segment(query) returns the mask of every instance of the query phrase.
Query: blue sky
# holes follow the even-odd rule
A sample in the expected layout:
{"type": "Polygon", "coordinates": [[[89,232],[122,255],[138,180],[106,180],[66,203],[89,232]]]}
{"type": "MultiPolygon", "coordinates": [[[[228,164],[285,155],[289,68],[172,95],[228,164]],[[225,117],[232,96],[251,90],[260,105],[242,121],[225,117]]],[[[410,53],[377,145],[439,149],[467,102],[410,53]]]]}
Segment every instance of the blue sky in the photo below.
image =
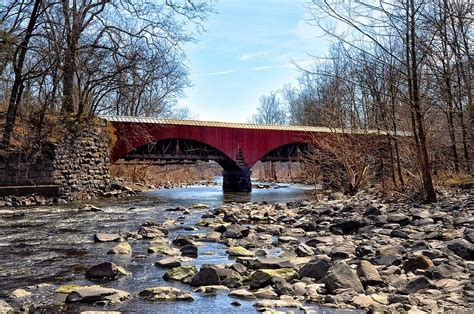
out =
{"type": "Polygon", "coordinates": [[[186,96],[178,102],[188,107],[199,120],[238,122],[246,122],[256,111],[260,96],[281,88],[288,83],[295,83],[299,73],[292,61],[308,66],[312,58],[307,54],[323,55],[327,48],[327,38],[321,38],[321,32],[306,23],[308,18],[305,1],[289,0],[219,0],[215,5],[216,14],[211,15],[205,25],[206,32],[197,36],[198,42],[187,46],[186,51],[189,61],[190,77],[194,86],[185,91],[186,96]]]}

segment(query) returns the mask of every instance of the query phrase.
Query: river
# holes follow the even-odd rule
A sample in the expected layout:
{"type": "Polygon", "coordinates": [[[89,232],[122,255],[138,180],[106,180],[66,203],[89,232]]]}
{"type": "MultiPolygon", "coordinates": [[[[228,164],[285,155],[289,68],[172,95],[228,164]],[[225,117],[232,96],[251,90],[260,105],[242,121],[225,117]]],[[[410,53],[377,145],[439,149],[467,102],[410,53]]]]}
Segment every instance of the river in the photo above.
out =
{"type": "MultiPolygon", "coordinates": [[[[94,233],[117,233],[121,231],[135,231],[145,222],[162,222],[168,219],[176,219],[181,215],[181,227],[194,225],[207,210],[203,209],[191,209],[191,214],[183,216],[182,213],[165,211],[166,207],[190,207],[195,203],[203,203],[217,208],[224,202],[261,201],[286,203],[307,198],[310,187],[303,185],[279,185],[277,189],[256,189],[250,194],[223,194],[221,186],[198,186],[145,192],[136,197],[123,199],[111,199],[87,202],[102,208],[102,212],[87,212],[79,210],[83,203],[49,206],[0,209],[0,298],[4,300],[13,289],[41,283],[90,285],[92,283],[84,278],[85,270],[91,266],[104,261],[111,261],[125,267],[132,275],[102,285],[127,291],[135,295],[144,288],[158,286],[174,286],[186,291],[193,290],[190,286],[177,282],[163,280],[164,269],[156,268],[154,264],[158,257],[147,254],[148,240],[131,241],[134,255],[130,256],[113,256],[105,253],[117,243],[93,243],[94,233]],[[140,254],[148,257],[138,258],[140,254]]],[[[237,307],[229,305],[234,300],[224,293],[214,297],[207,297],[194,293],[196,301],[192,303],[182,302],[154,303],[134,298],[121,304],[106,307],[107,310],[115,310],[141,312],[180,313],[232,313],[256,312],[252,302],[239,300],[243,306],[237,307]]],[[[193,263],[197,266],[207,263],[228,264],[233,262],[228,258],[225,245],[216,243],[204,243],[199,249],[199,256],[193,263]]],[[[104,308],[85,305],[74,305],[64,309],[68,311],[101,310],[104,308]]],[[[182,227],[170,232],[170,239],[179,234],[206,232],[205,228],[198,231],[186,231],[182,227]]],[[[46,303],[54,303],[54,299],[48,300],[42,299],[46,303]]]]}

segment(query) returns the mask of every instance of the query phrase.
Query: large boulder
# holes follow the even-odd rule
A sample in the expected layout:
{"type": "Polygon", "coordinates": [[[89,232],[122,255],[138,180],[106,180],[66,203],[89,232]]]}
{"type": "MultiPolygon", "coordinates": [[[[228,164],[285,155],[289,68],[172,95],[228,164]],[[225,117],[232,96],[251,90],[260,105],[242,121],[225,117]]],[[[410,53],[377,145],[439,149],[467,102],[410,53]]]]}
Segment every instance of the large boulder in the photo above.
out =
{"type": "Polygon", "coordinates": [[[142,236],[142,237],[146,239],[150,239],[162,237],[166,236],[167,232],[167,230],[157,225],[146,225],[148,226],[143,226],[138,230],[138,234],[142,236]]]}
{"type": "Polygon", "coordinates": [[[236,289],[238,290],[234,290],[229,293],[229,296],[237,298],[249,300],[253,300],[256,299],[256,298],[253,293],[245,289],[236,289]]]}
{"type": "Polygon", "coordinates": [[[171,287],[153,287],[151,288],[147,288],[141,291],[138,295],[140,298],[151,301],[158,301],[162,302],[167,301],[194,301],[194,298],[188,293],[183,292],[177,288],[171,287]]]}
{"type": "Polygon", "coordinates": [[[357,274],[364,285],[364,286],[371,285],[380,285],[384,283],[384,282],[379,273],[376,267],[370,263],[371,262],[365,260],[361,260],[358,265],[357,270],[357,274]]]}
{"type": "Polygon", "coordinates": [[[255,252],[247,250],[246,248],[240,246],[236,246],[234,247],[229,247],[228,251],[227,249],[227,254],[230,256],[238,256],[251,257],[255,256],[255,252]]]}
{"type": "Polygon", "coordinates": [[[470,261],[474,260],[474,244],[471,243],[464,239],[458,238],[460,239],[455,239],[448,242],[447,244],[447,248],[453,252],[453,253],[466,260],[470,260],[470,261]]]}
{"type": "Polygon", "coordinates": [[[415,270],[420,269],[424,270],[434,266],[433,262],[432,261],[429,257],[422,255],[418,255],[420,256],[413,256],[403,263],[403,268],[406,273],[410,272],[414,272],[415,270]]]}
{"type": "Polygon", "coordinates": [[[14,309],[6,302],[2,300],[0,300],[0,313],[2,314],[6,314],[13,313],[14,311],[14,309]]]}
{"type": "Polygon", "coordinates": [[[418,276],[406,282],[399,287],[398,292],[402,293],[403,294],[408,294],[415,293],[421,290],[427,290],[425,289],[435,288],[435,286],[424,276],[418,276]]]}
{"type": "Polygon", "coordinates": [[[129,273],[122,267],[110,262],[106,262],[90,267],[85,274],[86,278],[91,279],[114,279],[120,276],[125,275],[129,275],[129,273]]]}
{"type": "Polygon", "coordinates": [[[191,259],[192,258],[171,256],[172,257],[168,257],[158,260],[159,261],[155,262],[155,266],[160,267],[168,268],[172,268],[176,267],[181,266],[181,263],[188,260],[193,260],[191,259]]]}
{"type": "Polygon", "coordinates": [[[181,248],[180,250],[182,255],[185,256],[196,258],[198,255],[198,247],[195,245],[186,245],[182,247],[181,248]]]}
{"type": "Polygon", "coordinates": [[[306,277],[313,278],[317,280],[319,280],[325,276],[330,267],[330,265],[327,261],[323,260],[315,260],[307,263],[300,268],[299,273],[299,277],[302,278],[306,277]]]}
{"type": "Polygon", "coordinates": [[[223,238],[240,239],[244,238],[244,237],[248,236],[249,232],[249,229],[242,226],[238,224],[231,224],[226,227],[225,230],[222,235],[223,238]]]}
{"type": "Polygon", "coordinates": [[[163,279],[168,280],[182,281],[186,279],[187,278],[194,276],[197,272],[196,266],[192,265],[188,265],[190,266],[180,266],[172,268],[166,272],[163,276],[163,279]]]}
{"type": "Polygon", "coordinates": [[[182,235],[178,235],[172,242],[173,245],[180,246],[180,247],[188,245],[195,245],[195,244],[188,236],[182,235]]]}
{"type": "Polygon", "coordinates": [[[335,234],[352,234],[357,232],[359,228],[366,226],[367,226],[367,222],[363,220],[359,219],[348,219],[332,225],[330,227],[330,231],[335,234]]]}
{"type": "Polygon", "coordinates": [[[274,283],[275,279],[280,278],[285,280],[290,281],[299,277],[297,272],[291,268],[281,268],[279,269],[260,269],[255,271],[248,276],[244,281],[244,283],[249,285],[252,288],[261,288],[274,283]]]}
{"type": "Polygon", "coordinates": [[[314,255],[314,253],[313,249],[309,246],[305,244],[299,244],[295,249],[295,253],[300,257],[305,257],[314,255]]]}
{"type": "Polygon", "coordinates": [[[118,234],[110,234],[102,233],[98,233],[94,235],[94,242],[98,243],[103,242],[118,242],[122,240],[122,237],[118,234]]]}
{"type": "Polygon", "coordinates": [[[92,304],[101,305],[105,305],[118,303],[126,300],[130,298],[130,294],[127,292],[115,289],[98,286],[90,286],[76,289],[70,292],[67,296],[65,302],[68,303],[78,302],[92,304]]]}
{"type": "Polygon", "coordinates": [[[229,291],[230,290],[228,287],[221,285],[211,285],[209,286],[201,286],[195,289],[194,292],[197,292],[203,294],[201,295],[210,296],[216,295],[219,292],[229,291]]]}
{"type": "Polygon", "coordinates": [[[260,269],[270,269],[291,268],[296,268],[296,266],[287,258],[270,257],[268,258],[249,259],[247,262],[248,267],[255,270],[260,269]]]}
{"type": "Polygon", "coordinates": [[[153,254],[171,255],[172,256],[180,255],[180,250],[179,250],[175,248],[171,248],[169,245],[165,244],[156,244],[149,246],[147,249],[148,253],[153,254]]]}
{"type": "Polygon", "coordinates": [[[241,280],[241,276],[234,270],[214,265],[202,265],[199,271],[192,279],[190,283],[193,286],[197,286],[220,285],[225,284],[233,279],[237,280],[241,280]]]}
{"type": "Polygon", "coordinates": [[[107,252],[107,254],[126,255],[131,255],[132,253],[132,249],[131,245],[127,242],[122,242],[107,252]]]}
{"type": "Polygon", "coordinates": [[[330,293],[334,293],[338,289],[351,289],[359,293],[363,293],[364,289],[360,280],[356,273],[349,266],[342,262],[341,262],[330,268],[327,275],[323,279],[326,288],[330,293]]]}

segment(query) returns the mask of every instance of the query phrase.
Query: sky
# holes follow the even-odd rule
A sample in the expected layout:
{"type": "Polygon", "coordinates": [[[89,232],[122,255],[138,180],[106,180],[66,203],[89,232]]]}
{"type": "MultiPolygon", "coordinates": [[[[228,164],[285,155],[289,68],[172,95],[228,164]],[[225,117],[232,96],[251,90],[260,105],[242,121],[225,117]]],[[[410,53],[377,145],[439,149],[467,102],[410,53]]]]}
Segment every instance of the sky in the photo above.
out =
{"type": "Polygon", "coordinates": [[[293,62],[305,66],[311,63],[311,55],[323,55],[327,49],[327,38],[322,38],[319,30],[307,23],[308,17],[305,1],[291,0],[218,0],[215,5],[216,14],[212,14],[205,24],[206,32],[197,35],[197,43],[187,45],[185,51],[189,60],[190,79],[193,85],[185,91],[185,95],[178,103],[188,107],[196,119],[200,120],[234,122],[247,122],[256,111],[261,96],[282,88],[286,84],[295,83],[299,73],[293,62]]]}

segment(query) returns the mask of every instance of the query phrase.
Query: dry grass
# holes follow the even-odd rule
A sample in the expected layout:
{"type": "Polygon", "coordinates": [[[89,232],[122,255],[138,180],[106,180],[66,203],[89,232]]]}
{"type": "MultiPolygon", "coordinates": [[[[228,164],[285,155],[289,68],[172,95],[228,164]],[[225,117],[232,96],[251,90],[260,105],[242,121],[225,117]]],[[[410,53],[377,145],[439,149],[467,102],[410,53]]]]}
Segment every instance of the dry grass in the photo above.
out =
{"type": "Polygon", "coordinates": [[[473,175],[466,172],[462,172],[458,173],[454,172],[444,172],[442,173],[438,173],[434,178],[436,185],[443,186],[448,186],[469,185],[473,185],[474,187],[474,177],[473,175]]]}
{"type": "Polygon", "coordinates": [[[139,183],[149,185],[162,186],[186,185],[200,182],[211,181],[215,176],[220,175],[222,171],[220,167],[203,162],[191,165],[149,165],[129,163],[130,164],[117,164],[111,166],[111,173],[112,177],[120,178],[126,182],[133,183],[139,183]]]}

